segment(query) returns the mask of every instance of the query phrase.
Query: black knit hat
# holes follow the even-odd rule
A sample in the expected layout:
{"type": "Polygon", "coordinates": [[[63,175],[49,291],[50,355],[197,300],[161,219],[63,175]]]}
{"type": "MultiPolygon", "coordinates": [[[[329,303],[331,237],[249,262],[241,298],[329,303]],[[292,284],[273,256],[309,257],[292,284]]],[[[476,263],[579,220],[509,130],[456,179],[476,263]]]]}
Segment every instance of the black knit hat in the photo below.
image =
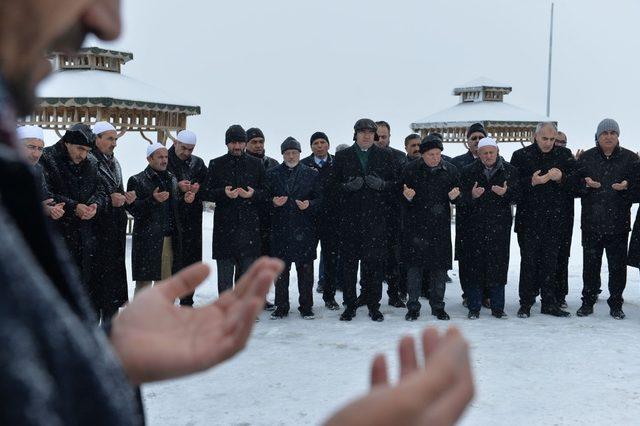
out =
{"type": "Polygon", "coordinates": [[[443,145],[443,141],[442,136],[438,133],[431,133],[423,139],[420,145],[419,150],[421,154],[432,149],[436,148],[442,151],[444,150],[443,145]]]}
{"type": "Polygon", "coordinates": [[[476,124],[472,124],[468,129],[466,135],[468,139],[473,133],[477,132],[481,132],[485,137],[487,136],[487,132],[486,131],[481,123],[474,123],[476,124]]]}
{"type": "Polygon", "coordinates": [[[67,130],[63,136],[62,140],[63,142],[75,145],[79,145],[88,147],[92,147],[92,141],[80,130],[67,130]]]}
{"type": "Polygon", "coordinates": [[[294,138],[290,136],[288,136],[281,145],[281,153],[283,154],[288,150],[294,149],[300,152],[301,152],[301,144],[294,138]]]}
{"type": "Polygon", "coordinates": [[[86,137],[89,141],[91,145],[94,145],[95,143],[96,136],[88,125],[82,123],[78,123],[70,127],[69,130],[78,131],[82,132],[86,137]]]}
{"type": "Polygon", "coordinates": [[[328,137],[324,132],[318,131],[311,136],[310,141],[310,145],[312,145],[315,140],[320,139],[324,139],[330,146],[330,142],[328,137]]]}
{"type": "Polygon", "coordinates": [[[242,142],[247,143],[247,134],[243,128],[239,125],[231,125],[227,130],[225,136],[225,145],[234,142],[242,142]]]}
{"type": "Polygon", "coordinates": [[[265,137],[261,129],[257,128],[250,128],[246,131],[247,141],[249,141],[255,138],[261,138],[265,139],[265,137]]]}

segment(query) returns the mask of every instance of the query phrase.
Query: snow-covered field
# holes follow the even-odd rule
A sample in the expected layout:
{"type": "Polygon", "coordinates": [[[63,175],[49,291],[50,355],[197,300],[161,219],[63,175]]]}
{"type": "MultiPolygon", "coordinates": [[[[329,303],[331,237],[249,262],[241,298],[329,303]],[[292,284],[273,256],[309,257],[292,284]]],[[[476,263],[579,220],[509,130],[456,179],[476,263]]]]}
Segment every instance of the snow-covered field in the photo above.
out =
{"type": "MultiPolygon", "coordinates": [[[[303,321],[297,313],[297,293],[294,274],[290,288],[292,311],[286,320],[270,321],[267,311],[262,314],[246,350],[232,360],[207,372],[182,379],[147,385],[143,389],[148,424],[152,426],[196,425],[297,425],[318,424],[337,408],[367,390],[369,365],[374,353],[385,352],[390,356],[392,370],[397,374],[396,343],[402,335],[418,333],[424,326],[435,326],[442,330],[451,324],[459,327],[471,343],[477,394],[461,424],[533,425],[566,424],[637,424],[640,417],[640,364],[636,359],[640,351],[640,305],[639,274],[635,268],[629,268],[624,308],[628,319],[618,322],[608,315],[606,259],[603,268],[603,293],[592,317],[579,318],[574,315],[580,304],[582,258],[579,225],[576,219],[570,268],[569,310],[574,314],[569,320],[539,315],[539,303],[535,305],[530,319],[517,319],[518,297],[519,251],[514,233],[512,240],[509,280],[506,290],[507,319],[497,320],[484,308],[478,321],[469,321],[462,306],[456,263],[452,272],[453,282],[447,286],[446,308],[453,320],[439,323],[432,315],[425,300],[420,319],[412,324],[404,320],[405,310],[388,307],[386,293],[383,298],[384,323],[374,323],[368,318],[365,307],[360,309],[353,322],[338,322],[339,311],[327,311],[319,294],[315,293],[316,321],[303,321]]],[[[215,265],[210,259],[212,215],[206,214],[204,224],[204,256],[214,268],[209,280],[196,292],[196,304],[208,303],[217,297],[215,265]]],[[[575,216],[579,219],[579,202],[575,216]]]]}

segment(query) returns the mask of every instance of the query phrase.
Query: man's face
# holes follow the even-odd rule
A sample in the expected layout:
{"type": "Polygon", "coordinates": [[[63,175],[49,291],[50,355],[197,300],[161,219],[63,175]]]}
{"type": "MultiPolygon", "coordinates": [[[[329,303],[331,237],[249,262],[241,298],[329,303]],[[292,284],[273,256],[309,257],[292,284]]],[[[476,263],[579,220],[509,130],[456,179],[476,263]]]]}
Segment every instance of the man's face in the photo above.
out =
{"type": "Polygon", "coordinates": [[[607,131],[601,133],[598,138],[598,143],[602,150],[607,150],[612,151],[618,145],[619,141],[618,134],[614,131],[607,131]]]}
{"type": "Polygon", "coordinates": [[[94,34],[99,38],[106,41],[115,39],[121,32],[120,0],[3,0],[0,4],[0,20],[4,33],[12,36],[2,38],[2,51],[0,59],[0,71],[7,83],[7,87],[13,98],[18,114],[28,114],[33,109],[35,97],[35,88],[51,71],[51,65],[45,56],[45,52],[58,51],[71,53],[79,49],[88,34],[94,34]]]}
{"type": "Polygon", "coordinates": [[[562,132],[558,132],[556,138],[555,142],[555,146],[564,147],[566,147],[567,143],[567,135],[562,132]]]}
{"type": "Polygon", "coordinates": [[[251,154],[261,156],[265,154],[264,145],[265,139],[261,137],[258,137],[250,139],[246,145],[246,150],[251,154]]]}
{"type": "Polygon", "coordinates": [[[311,143],[311,148],[314,155],[315,156],[323,159],[327,157],[329,148],[329,143],[324,139],[321,138],[314,140],[312,144],[311,143]]]}
{"type": "Polygon", "coordinates": [[[285,164],[289,167],[294,167],[299,163],[300,159],[300,153],[298,150],[294,149],[288,149],[290,150],[286,150],[283,154],[283,160],[285,164]]]}
{"type": "Polygon", "coordinates": [[[542,128],[535,136],[535,140],[539,147],[542,152],[546,153],[551,151],[554,147],[557,134],[556,130],[552,126],[548,125],[542,128]]]}
{"type": "Polygon", "coordinates": [[[420,155],[419,150],[420,143],[420,139],[418,138],[413,138],[415,139],[410,139],[405,146],[405,149],[407,153],[407,156],[413,159],[417,159],[420,155]]]}
{"type": "Polygon", "coordinates": [[[96,136],[96,145],[98,149],[102,154],[112,156],[117,145],[117,135],[116,131],[110,130],[100,134],[96,136]]]}
{"type": "Polygon", "coordinates": [[[176,155],[179,159],[184,161],[190,158],[195,148],[195,145],[187,144],[183,143],[179,141],[174,142],[175,151],[176,155]]]}
{"type": "Polygon", "coordinates": [[[472,155],[477,156],[477,146],[479,141],[485,137],[485,135],[481,132],[473,132],[469,137],[467,141],[468,148],[472,155]]]}
{"type": "Polygon", "coordinates": [[[384,126],[378,126],[378,127],[376,132],[378,136],[378,141],[375,143],[380,147],[385,147],[389,146],[390,140],[390,131],[384,126]]]}
{"type": "Polygon", "coordinates": [[[44,144],[43,140],[32,138],[22,139],[23,153],[27,161],[32,165],[36,165],[41,157],[43,152],[44,144]]]}
{"type": "Polygon", "coordinates": [[[498,152],[499,152],[498,148],[491,146],[484,146],[478,150],[478,156],[485,167],[492,167],[496,164],[498,156],[498,152]]]}
{"type": "Polygon", "coordinates": [[[367,129],[356,132],[356,142],[358,146],[362,149],[368,149],[373,145],[376,133],[372,130],[367,129]]]}
{"type": "Polygon", "coordinates": [[[151,168],[157,171],[164,171],[167,169],[168,159],[168,151],[165,147],[157,150],[149,157],[147,159],[151,168]]]}
{"type": "Polygon", "coordinates": [[[65,143],[69,156],[71,160],[74,164],[79,164],[84,161],[87,157],[88,153],[90,152],[90,148],[88,146],[80,145],[65,143]]]}
{"type": "Polygon", "coordinates": [[[227,144],[228,149],[228,153],[234,156],[241,156],[244,151],[246,147],[247,143],[243,142],[231,142],[227,144]]]}
{"type": "Polygon", "coordinates": [[[439,165],[441,161],[441,150],[438,148],[434,148],[429,150],[428,150],[421,154],[421,155],[427,166],[431,167],[435,167],[439,165]]]}

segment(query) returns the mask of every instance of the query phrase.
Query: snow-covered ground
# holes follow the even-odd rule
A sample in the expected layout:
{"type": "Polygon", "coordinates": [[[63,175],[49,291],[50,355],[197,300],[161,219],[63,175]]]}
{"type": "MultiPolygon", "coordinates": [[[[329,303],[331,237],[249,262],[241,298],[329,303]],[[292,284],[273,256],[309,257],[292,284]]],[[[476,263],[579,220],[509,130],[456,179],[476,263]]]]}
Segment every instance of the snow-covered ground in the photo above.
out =
{"type": "MultiPolygon", "coordinates": [[[[292,311],[285,320],[270,321],[267,311],[262,314],[246,350],[232,360],[207,372],[182,379],[146,385],[143,389],[148,425],[155,426],[195,425],[297,425],[318,424],[341,405],[367,390],[370,361],[376,351],[389,354],[393,371],[397,375],[396,343],[403,334],[417,334],[424,326],[434,326],[442,330],[451,324],[459,327],[470,342],[477,390],[476,397],[461,424],[527,424],[637,424],[640,413],[640,364],[636,359],[640,351],[640,305],[639,274],[635,268],[629,268],[624,308],[628,319],[617,321],[609,317],[606,262],[603,267],[604,291],[592,317],[579,318],[574,315],[580,304],[582,254],[580,244],[579,220],[576,220],[570,266],[569,310],[574,314],[569,320],[539,315],[539,303],[535,305],[530,319],[517,319],[518,297],[519,252],[515,234],[512,239],[509,281],[506,290],[507,319],[495,320],[485,308],[479,320],[469,321],[462,306],[456,263],[452,272],[453,282],[447,286],[446,303],[452,321],[440,322],[433,317],[425,300],[420,319],[412,324],[404,320],[405,310],[388,307],[385,293],[382,308],[386,321],[373,323],[362,307],[351,323],[337,321],[340,311],[327,311],[319,294],[315,293],[316,321],[303,321],[297,313],[297,296],[295,273],[290,287],[292,311]]],[[[204,224],[204,256],[214,268],[209,280],[196,292],[196,305],[208,303],[217,297],[214,263],[210,260],[212,215],[206,214],[204,224]]],[[[575,216],[579,219],[579,202],[575,216]]]]}

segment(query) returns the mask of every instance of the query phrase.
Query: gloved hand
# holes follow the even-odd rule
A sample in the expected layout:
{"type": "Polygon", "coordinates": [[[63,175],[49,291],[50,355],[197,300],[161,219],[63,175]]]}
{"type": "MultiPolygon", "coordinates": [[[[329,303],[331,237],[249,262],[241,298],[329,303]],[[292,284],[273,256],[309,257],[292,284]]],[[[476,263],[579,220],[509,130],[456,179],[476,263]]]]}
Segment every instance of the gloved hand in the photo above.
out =
{"type": "Polygon", "coordinates": [[[353,177],[349,179],[346,183],[343,184],[343,186],[346,190],[350,192],[354,192],[359,190],[363,187],[364,182],[363,178],[359,176],[355,177],[353,177]]]}
{"type": "Polygon", "coordinates": [[[377,176],[373,175],[367,175],[364,179],[367,186],[372,189],[378,191],[383,191],[386,187],[386,182],[382,179],[377,176]]]}

